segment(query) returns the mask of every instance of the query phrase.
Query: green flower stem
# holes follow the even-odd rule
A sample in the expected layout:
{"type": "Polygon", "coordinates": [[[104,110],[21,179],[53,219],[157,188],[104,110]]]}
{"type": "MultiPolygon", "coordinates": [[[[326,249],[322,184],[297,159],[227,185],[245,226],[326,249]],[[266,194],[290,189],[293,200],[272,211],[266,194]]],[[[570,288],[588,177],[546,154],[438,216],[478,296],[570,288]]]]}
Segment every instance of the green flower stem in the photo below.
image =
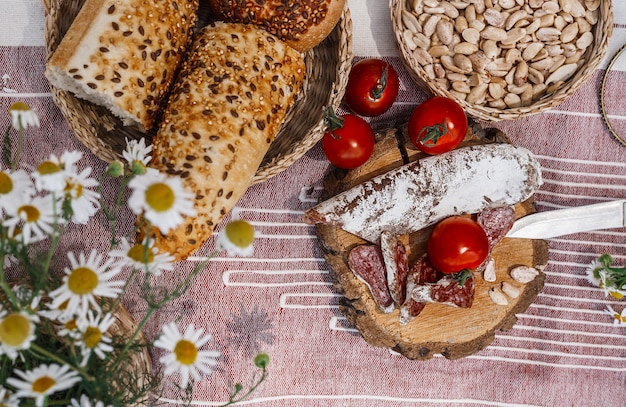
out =
{"type": "Polygon", "coordinates": [[[102,187],[106,174],[105,172],[100,178],[98,183],[97,190],[100,196],[100,201],[101,207],[110,225],[111,235],[111,248],[117,243],[116,234],[116,227],[119,210],[122,205],[122,201],[124,196],[124,192],[132,178],[132,176],[128,176],[123,178],[119,189],[116,198],[112,211],[106,206],[103,198],[102,187]]]}
{"type": "Polygon", "coordinates": [[[262,373],[257,382],[250,387],[247,392],[240,396],[236,397],[239,393],[240,389],[236,389],[234,393],[230,397],[228,402],[219,407],[224,407],[232,405],[240,402],[250,396],[258,387],[264,381],[267,376],[267,369],[265,366],[262,370],[262,373]]]}
{"type": "Polygon", "coordinates": [[[45,349],[32,342],[30,346],[33,351],[38,353],[60,364],[61,365],[68,365],[72,369],[78,373],[88,381],[93,381],[95,378],[87,373],[85,370],[67,363],[66,361],[55,354],[45,349]]]}

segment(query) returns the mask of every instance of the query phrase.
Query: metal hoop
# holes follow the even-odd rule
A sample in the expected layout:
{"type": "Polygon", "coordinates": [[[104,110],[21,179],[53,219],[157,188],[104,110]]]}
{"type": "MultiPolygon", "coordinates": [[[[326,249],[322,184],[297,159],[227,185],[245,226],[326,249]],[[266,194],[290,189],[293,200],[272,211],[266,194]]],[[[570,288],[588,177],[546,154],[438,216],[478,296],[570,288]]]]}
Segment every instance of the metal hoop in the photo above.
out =
{"type": "Polygon", "coordinates": [[[626,49],[626,44],[620,48],[612,58],[609,63],[603,76],[600,91],[600,109],[602,118],[609,131],[614,138],[623,145],[626,146],[626,139],[620,137],[614,129],[608,118],[608,116],[606,112],[605,101],[604,97],[606,85],[610,71],[615,63],[626,49]]]}

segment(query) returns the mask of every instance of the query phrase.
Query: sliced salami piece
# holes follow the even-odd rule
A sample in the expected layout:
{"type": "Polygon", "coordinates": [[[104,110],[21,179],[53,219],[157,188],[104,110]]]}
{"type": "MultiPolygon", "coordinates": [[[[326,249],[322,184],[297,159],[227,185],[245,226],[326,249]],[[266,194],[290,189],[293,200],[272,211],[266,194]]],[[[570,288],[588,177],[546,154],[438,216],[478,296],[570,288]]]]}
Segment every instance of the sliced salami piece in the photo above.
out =
{"type": "Polygon", "coordinates": [[[387,282],[389,288],[390,294],[394,301],[398,306],[403,305],[407,297],[406,289],[407,277],[409,272],[408,255],[406,248],[402,242],[398,240],[397,236],[391,233],[383,232],[381,235],[381,249],[386,270],[387,282]]]}
{"type": "Polygon", "coordinates": [[[414,300],[411,296],[412,291],[416,286],[428,283],[435,283],[443,275],[434,268],[428,259],[427,255],[423,255],[421,259],[415,262],[411,267],[407,278],[406,299],[400,310],[400,324],[405,325],[421,313],[427,302],[418,301],[414,300]]]}
{"type": "Polygon", "coordinates": [[[348,255],[348,265],[357,278],[367,286],[379,308],[386,313],[392,312],[394,308],[394,302],[389,291],[386,279],[386,272],[381,249],[376,245],[360,245],[353,248],[348,255]]]}
{"type": "Polygon", "coordinates": [[[477,217],[477,221],[483,228],[488,238],[491,249],[500,241],[501,241],[512,227],[515,220],[515,211],[513,206],[503,206],[484,210],[479,213],[477,217]]]}
{"type": "Polygon", "coordinates": [[[430,283],[416,286],[412,291],[411,296],[412,300],[423,302],[440,303],[462,308],[470,308],[473,302],[475,287],[475,281],[473,273],[470,273],[463,285],[459,285],[459,280],[456,279],[454,275],[447,275],[440,279],[435,283],[430,283]]]}

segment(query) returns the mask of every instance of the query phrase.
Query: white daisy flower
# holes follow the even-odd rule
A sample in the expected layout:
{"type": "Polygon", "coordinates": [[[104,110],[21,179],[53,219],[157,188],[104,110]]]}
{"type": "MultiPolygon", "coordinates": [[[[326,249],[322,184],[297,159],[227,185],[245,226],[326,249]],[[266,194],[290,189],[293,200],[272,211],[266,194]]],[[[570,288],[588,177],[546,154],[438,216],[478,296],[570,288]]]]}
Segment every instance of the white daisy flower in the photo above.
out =
{"type": "Polygon", "coordinates": [[[6,389],[0,386],[0,406],[3,407],[17,407],[19,406],[19,402],[17,398],[13,397],[13,395],[6,389]]]}
{"type": "Polygon", "coordinates": [[[109,405],[105,406],[105,404],[101,401],[97,400],[92,400],[87,396],[83,394],[82,396],[81,394],[80,400],[72,399],[71,400],[71,405],[67,407],[112,407],[112,405],[109,405]]]}
{"type": "Polygon", "coordinates": [[[38,316],[25,311],[13,312],[2,310],[0,313],[0,347],[3,353],[13,360],[16,359],[20,350],[28,349],[32,341],[36,338],[35,333],[36,328],[35,324],[39,322],[38,316]]]}
{"type": "Polygon", "coordinates": [[[92,250],[88,258],[81,252],[77,258],[71,250],[68,255],[71,265],[64,270],[65,274],[62,285],[49,294],[52,299],[51,308],[57,308],[67,300],[67,312],[85,315],[89,306],[99,311],[100,307],[95,298],[99,297],[114,298],[121,293],[124,282],[111,280],[122,270],[114,265],[112,259],[108,259],[103,263],[101,255],[97,254],[96,250],[92,250]]]}
{"type": "Polygon", "coordinates": [[[255,231],[251,224],[245,220],[237,219],[230,222],[221,230],[217,238],[216,243],[218,250],[226,250],[230,255],[251,256],[253,252],[253,242],[255,238],[255,231]]]}
{"type": "Polygon", "coordinates": [[[0,210],[7,207],[14,208],[22,202],[30,200],[35,194],[35,190],[33,181],[25,171],[21,170],[11,171],[5,170],[0,172],[0,210]]]}
{"type": "Polygon", "coordinates": [[[603,266],[598,260],[594,259],[585,270],[587,279],[588,282],[597,287],[601,287],[600,271],[603,270],[603,266]]]}
{"type": "Polygon", "coordinates": [[[15,396],[19,398],[35,398],[36,407],[43,407],[46,397],[58,391],[69,389],[81,380],[77,372],[71,371],[69,365],[48,364],[48,365],[42,364],[29,371],[24,372],[18,369],[14,369],[14,373],[21,378],[19,379],[13,377],[7,378],[7,384],[16,388],[15,396]]]}
{"type": "Polygon", "coordinates": [[[146,270],[150,273],[156,276],[161,275],[162,271],[171,271],[174,267],[173,262],[175,258],[167,253],[159,253],[158,249],[154,246],[154,239],[148,240],[148,247],[146,248],[145,244],[135,244],[131,245],[125,237],[122,237],[117,248],[108,253],[110,257],[117,259],[121,266],[130,266],[136,269],[146,270]]]}
{"type": "Polygon", "coordinates": [[[40,122],[38,116],[34,110],[32,110],[30,106],[23,102],[17,102],[10,105],[9,112],[11,117],[13,129],[20,130],[28,128],[29,126],[36,127],[40,127],[40,122]]]}
{"type": "Polygon", "coordinates": [[[155,341],[154,346],[171,352],[160,358],[160,362],[166,365],[165,375],[169,375],[175,372],[179,372],[181,377],[180,387],[186,388],[189,382],[190,374],[194,380],[200,380],[200,373],[210,375],[217,363],[217,359],[220,355],[219,351],[204,351],[199,349],[211,339],[211,335],[208,334],[203,336],[203,328],[196,330],[192,324],[188,326],[183,336],[181,335],[175,323],[173,322],[163,326],[163,334],[155,341]]]}
{"type": "Polygon", "coordinates": [[[76,339],[80,337],[80,332],[78,328],[78,316],[73,314],[65,313],[59,313],[54,320],[58,323],[56,324],[57,330],[57,334],[61,337],[67,337],[71,338],[76,339]]]}
{"type": "Polygon", "coordinates": [[[77,321],[77,326],[80,334],[76,343],[81,347],[83,358],[80,366],[86,366],[91,354],[94,353],[102,360],[106,357],[106,352],[110,352],[114,349],[110,344],[113,340],[104,334],[115,321],[113,315],[108,313],[103,316],[100,314],[97,315],[93,312],[88,312],[86,318],[82,318],[77,321]]]}
{"type": "Polygon", "coordinates": [[[53,199],[52,195],[46,195],[44,196],[35,196],[29,201],[24,201],[13,208],[6,208],[8,219],[4,220],[4,224],[8,229],[8,234],[13,237],[16,233],[16,230],[21,230],[19,235],[25,245],[44,239],[53,232],[53,225],[62,221],[59,216],[60,206],[60,202],[53,199]]]}
{"type": "Polygon", "coordinates": [[[86,224],[90,218],[100,209],[100,194],[96,191],[90,189],[98,186],[99,182],[93,178],[88,178],[92,170],[90,166],[81,172],[73,176],[68,176],[66,180],[65,195],[71,199],[70,203],[72,210],[72,221],[81,224],[86,224]]]}
{"type": "Polygon", "coordinates": [[[607,305],[607,309],[604,310],[604,314],[605,313],[609,315],[613,318],[613,324],[616,325],[626,325],[626,308],[623,309],[621,313],[620,313],[616,311],[609,305],[607,305]]]}
{"type": "Polygon", "coordinates": [[[144,138],[139,139],[141,140],[130,140],[126,139],[126,148],[122,154],[124,158],[131,166],[136,162],[140,163],[144,166],[150,162],[151,158],[150,153],[152,152],[153,146],[148,144],[146,147],[146,142],[144,138]]]}
{"type": "Polygon", "coordinates": [[[78,173],[76,164],[82,157],[82,152],[78,151],[66,151],[59,157],[52,153],[47,160],[40,163],[37,167],[36,171],[32,173],[35,183],[38,190],[43,191],[57,192],[61,193],[65,190],[67,182],[67,177],[74,176],[78,173]]]}
{"type": "Polygon", "coordinates": [[[145,174],[135,176],[127,185],[133,190],[127,204],[135,214],[142,214],[152,225],[156,227],[164,234],[181,223],[184,215],[191,216],[195,215],[193,204],[193,195],[185,190],[181,180],[175,177],[170,177],[158,171],[149,169],[145,174]]]}

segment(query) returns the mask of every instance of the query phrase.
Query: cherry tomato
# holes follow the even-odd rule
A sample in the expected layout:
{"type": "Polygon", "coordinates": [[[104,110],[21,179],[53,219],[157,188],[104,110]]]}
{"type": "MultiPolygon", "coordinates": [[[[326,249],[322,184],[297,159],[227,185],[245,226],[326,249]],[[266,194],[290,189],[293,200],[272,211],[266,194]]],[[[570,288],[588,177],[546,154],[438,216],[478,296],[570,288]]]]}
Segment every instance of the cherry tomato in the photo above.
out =
{"type": "Polygon", "coordinates": [[[362,116],[371,117],[378,116],[386,112],[390,108],[397,98],[399,87],[399,80],[398,75],[392,65],[380,59],[371,58],[361,60],[353,65],[349,75],[344,98],[346,105],[355,113],[362,116]]]}
{"type": "Polygon", "coordinates": [[[461,216],[453,216],[443,220],[436,225],[432,232],[427,244],[427,253],[430,260],[434,267],[443,273],[448,274],[456,273],[466,269],[474,269],[481,265],[485,260],[489,253],[489,244],[487,236],[482,227],[475,221],[469,218],[461,216]]]}
{"type": "Polygon", "coordinates": [[[370,125],[363,119],[355,115],[349,114],[341,116],[337,116],[332,112],[332,108],[329,108],[325,116],[325,120],[328,129],[325,133],[322,139],[322,148],[328,160],[337,167],[345,169],[352,169],[358,167],[363,164],[371,157],[374,147],[375,142],[374,133],[370,125]]]}
{"type": "Polygon", "coordinates": [[[423,152],[433,155],[440,154],[451,150],[457,147],[465,137],[468,127],[468,122],[466,114],[460,105],[453,100],[445,97],[433,97],[418,105],[413,111],[409,119],[408,128],[409,136],[414,145],[423,152]]]}

